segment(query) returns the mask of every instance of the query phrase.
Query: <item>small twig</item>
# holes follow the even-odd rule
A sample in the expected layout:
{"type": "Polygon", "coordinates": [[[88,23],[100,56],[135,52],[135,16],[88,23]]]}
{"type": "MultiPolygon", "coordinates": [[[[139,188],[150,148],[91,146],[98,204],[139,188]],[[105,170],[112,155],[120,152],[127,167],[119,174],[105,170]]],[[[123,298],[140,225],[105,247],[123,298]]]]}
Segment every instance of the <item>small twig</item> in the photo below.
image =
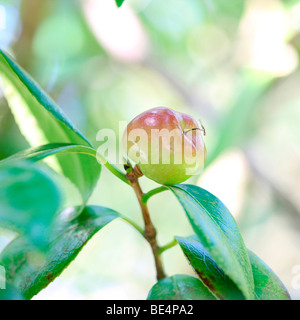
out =
{"type": "Polygon", "coordinates": [[[152,190],[151,190],[143,195],[142,200],[142,201],[145,205],[151,197],[155,195],[164,191],[169,190],[168,187],[164,186],[163,186],[156,188],[152,190]]]}
{"type": "Polygon", "coordinates": [[[191,129],[186,130],[185,129],[184,134],[187,134],[189,132],[198,130],[203,132],[203,133],[205,137],[206,133],[205,129],[199,128],[193,128],[191,129]]]}
{"type": "Polygon", "coordinates": [[[139,184],[138,179],[142,174],[137,165],[132,171],[128,170],[127,177],[132,187],[135,192],[139,202],[143,216],[145,226],[144,235],[146,239],[150,245],[153,253],[157,274],[157,281],[165,277],[165,273],[164,272],[162,262],[159,253],[160,248],[159,247],[156,240],[156,231],[150,217],[149,211],[147,205],[142,201],[144,194],[139,184]]]}
{"type": "Polygon", "coordinates": [[[204,126],[201,121],[201,119],[199,119],[200,125],[203,132],[204,137],[206,134],[206,130],[204,126]]]}
{"type": "Polygon", "coordinates": [[[158,254],[160,255],[165,251],[177,245],[177,243],[178,243],[176,239],[173,239],[172,241],[163,246],[159,248],[159,250],[158,254]]]}
{"type": "Polygon", "coordinates": [[[185,134],[191,131],[195,131],[197,130],[202,131],[204,136],[206,135],[206,130],[202,123],[200,119],[199,120],[201,128],[197,127],[189,129],[184,131],[184,135],[185,134]]]}

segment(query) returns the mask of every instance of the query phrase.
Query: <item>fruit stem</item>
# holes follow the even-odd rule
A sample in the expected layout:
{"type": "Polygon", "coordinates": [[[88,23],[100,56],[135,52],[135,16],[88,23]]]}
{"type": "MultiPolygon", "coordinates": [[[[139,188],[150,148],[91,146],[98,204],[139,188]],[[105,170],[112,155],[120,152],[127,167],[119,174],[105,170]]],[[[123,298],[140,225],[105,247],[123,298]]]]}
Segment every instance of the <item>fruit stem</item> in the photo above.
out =
{"type": "Polygon", "coordinates": [[[145,228],[144,233],[145,238],[150,245],[152,250],[155,262],[156,269],[157,275],[157,281],[166,277],[163,267],[160,255],[159,254],[160,249],[157,243],[156,236],[156,231],[154,226],[151,220],[148,208],[146,204],[142,201],[144,194],[140,186],[138,179],[141,175],[139,170],[136,166],[134,169],[127,173],[127,177],[132,187],[136,194],[143,216],[145,228]]]}

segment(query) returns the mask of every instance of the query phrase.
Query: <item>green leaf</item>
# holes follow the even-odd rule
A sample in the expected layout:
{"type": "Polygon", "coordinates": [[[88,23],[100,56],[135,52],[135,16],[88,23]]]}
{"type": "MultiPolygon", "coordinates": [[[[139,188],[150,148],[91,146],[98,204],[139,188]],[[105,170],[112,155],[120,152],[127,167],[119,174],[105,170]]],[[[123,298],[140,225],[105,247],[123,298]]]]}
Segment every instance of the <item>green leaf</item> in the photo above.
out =
{"type": "Polygon", "coordinates": [[[24,299],[20,293],[11,285],[7,283],[6,282],[6,287],[5,289],[1,289],[0,287],[0,301],[9,300],[24,300],[24,299]]]}
{"type": "Polygon", "coordinates": [[[73,213],[64,212],[60,215],[56,224],[56,228],[45,255],[41,255],[41,253],[36,251],[20,238],[13,241],[5,248],[0,257],[0,263],[6,268],[7,278],[18,290],[26,299],[30,299],[44,288],[57,277],[61,274],[61,273],[76,257],[83,247],[94,234],[114,219],[119,217],[118,213],[108,208],[96,206],[89,206],[84,209],[80,215],[73,219],[73,213]]]}
{"type": "Polygon", "coordinates": [[[147,300],[215,300],[215,298],[203,284],[200,280],[194,277],[187,275],[176,275],[169,277],[165,278],[159,281],[153,286],[148,295],[147,300]]]}
{"type": "Polygon", "coordinates": [[[91,185],[94,179],[94,175],[93,172],[98,170],[98,164],[93,160],[96,158],[103,164],[116,176],[124,182],[129,183],[124,173],[121,172],[118,168],[111,164],[104,158],[93,148],[87,146],[70,144],[58,143],[53,143],[25,150],[11,156],[1,161],[0,165],[16,160],[24,159],[29,160],[34,162],[42,160],[50,156],[56,155],[57,156],[68,154],[75,153],[79,155],[87,156],[85,162],[84,162],[86,174],[86,179],[87,181],[89,178],[91,185]]]}
{"type": "Polygon", "coordinates": [[[252,252],[248,250],[253,272],[255,287],[255,300],[291,300],[290,296],[287,290],[283,284],[274,272],[258,257],[252,252]]]}
{"type": "Polygon", "coordinates": [[[60,143],[53,143],[33,148],[27,149],[19,152],[7,158],[3,159],[0,163],[0,165],[13,162],[12,161],[25,159],[34,162],[40,161],[50,156],[57,155],[55,156],[72,153],[85,154],[95,157],[96,155],[96,150],[92,148],[87,146],[70,144],[60,143]]]}
{"type": "Polygon", "coordinates": [[[194,270],[202,281],[217,298],[224,300],[244,300],[244,297],[241,292],[237,287],[225,273],[219,268],[214,260],[204,247],[202,245],[196,235],[188,238],[176,237],[177,240],[183,252],[190,263],[194,270]]]}
{"type": "Polygon", "coordinates": [[[22,232],[31,239],[34,244],[39,247],[43,247],[46,242],[46,238],[51,231],[51,224],[55,215],[59,211],[61,204],[61,192],[53,181],[50,175],[51,173],[40,167],[24,162],[11,164],[0,167],[0,179],[1,183],[0,194],[0,220],[1,224],[13,227],[22,232]]]}
{"type": "Polygon", "coordinates": [[[121,7],[123,3],[125,0],[116,0],[116,3],[118,7],[121,7]]]}
{"type": "Polygon", "coordinates": [[[253,299],[254,285],[251,267],[246,248],[236,223],[234,219],[228,210],[220,200],[207,191],[199,187],[192,185],[180,185],[169,187],[182,205],[195,232],[201,241],[203,246],[226,275],[229,276],[242,292],[246,299],[253,299]]]}
{"type": "MultiPolygon", "coordinates": [[[[64,143],[82,145],[92,147],[89,142],[71,123],[59,108],[45,92],[35,83],[33,79],[4,52],[0,50],[0,75],[2,82],[5,96],[16,121],[22,133],[32,147],[37,147],[41,145],[52,143],[64,143]]],[[[59,172],[61,172],[79,189],[84,204],[91,194],[100,174],[100,166],[95,159],[90,158],[89,163],[94,162],[91,170],[86,170],[86,158],[79,154],[70,154],[55,160],[54,158],[51,164],[52,168],[59,172]]]]}
{"type": "MultiPolygon", "coordinates": [[[[212,257],[202,245],[197,236],[196,235],[187,238],[177,237],[176,238],[182,250],[195,271],[204,283],[215,296],[221,299],[232,300],[238,300],[243,299],[241,292],[228,276],[226,276],[222,269],[218,267],[218,266],[212,257]]],[[[290,298],[286,289],[282,283],[272,270],[260,259],[255,254],[248,250],[252,268],[255,287],[255,300],[289,300],[290,298]]]]}

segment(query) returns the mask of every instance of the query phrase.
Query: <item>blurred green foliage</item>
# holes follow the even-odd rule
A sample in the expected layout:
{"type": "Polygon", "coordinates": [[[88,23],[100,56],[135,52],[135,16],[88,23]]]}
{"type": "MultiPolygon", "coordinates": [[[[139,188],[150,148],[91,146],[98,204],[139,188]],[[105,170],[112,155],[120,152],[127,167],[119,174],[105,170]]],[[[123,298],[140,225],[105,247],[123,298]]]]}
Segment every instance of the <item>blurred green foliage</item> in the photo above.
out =
{"type": "MultiPolygon", "coordinates": [[[[299,292],[291,287],[291,267],[299,262],[300,201],[297,191],[300,187],[299,148],[300,126],[299,90],[300,14],[299,0],[229,0],[186,0],[126,0],[119,10],[114,1],[98,1],[38,0],[0,0],[0,47],[11,52],[19,63],[34,77],[63,109],[72,121],[97,148],[96,133],[101,128],[118,129],[119,120],[130,121],[134,116],[147,109],[162,105],[187,113],[201,119],[207,130],[206,142],[211,170],[225,157],[237,152],[245,167],[247,182],[242,186],[243,200],[240,209],[234,213],[241,227],[247,245],[276,270],[294,297],[300,297],[299,292]]],[[[105,284],[116,272],[122,285],[120,296],[143,297],[152,285],[145,282],[143,292],[136,288],[150,268],[146,262],[136,271],[130,261],[122,262],[124,266],[123,272],[109,265],[101,270],[91,267],[76,285],[78,295],[94,296],[85,282],[99,275],[101,284],[105,284]],[[133,284],[128,288],[127,277],[131,278],[133,284]]],[[[76,266],[65,273],[64,284],[71,275],[82,273],[100,247],[109,243],[106,253],[96,258],[95,265],[106,259],[117,265],[119,253],[136,244],[136,238],[125,227],[115,224],[107,230],[116,238],[106,243],[105,235],[91,243],[76,266]],[[120,235],[129,232],[127,239],[120,245],[120,235]],[[109,252],[111,247],[117,248],[113,257],[109,252]]],[[[179,206],[170,202],[170,195],[159,195],[149,203],[154,222],[159,230],[159,243],[169,242],[171,234],[187,236],[191,231],[179,206]]],[[[104,171],[100,182],[107,184],[107,189],[97,188],[90,202],[94,204],[105,205],[141,222],[137,205],[131,192],[104,171]]],[[[4,98],[0,92],[0,159],[28,147],[16,124],[4,98]]],[[[190,270],[183,258],[179,258],[175,248],[166,254],[167,268],[172,275],[174,263],[181,267],[183,272],[190,270]]],[[[225,181],[224,175],[218,175],[215,186],[225,184],[230,191],[231,181],[225,181]]],[[[133,252],[132,259],[143,255],[144,247],[137,247],[133,252]]],[[[155,184],[143,178],[143,188],[148,189],[155,184]]],[[[202,178],[193,177],[192,182],[202,184],[202,178]]],[[[232,169],[232,180],[239,178],[232,169]]],[[[95,296],[101,296],[96,285],[95,296]]]]}
{"type": "Polygon", "coordinates": [[[61,194],[58,188],[50,178],[53,173],[44,169],[30,165],[28,166],[26,162],[18,161],[14,163],[1,165],[0,171],[1,187],[0,195],[1,225],[5,227],[16,226],[21,233],[26,232],[35,244],[41,246],[42,250],[45,246],[47,237],[51,234],[52,222],[54,215],[58,213],[61,208],[61,194]]]}

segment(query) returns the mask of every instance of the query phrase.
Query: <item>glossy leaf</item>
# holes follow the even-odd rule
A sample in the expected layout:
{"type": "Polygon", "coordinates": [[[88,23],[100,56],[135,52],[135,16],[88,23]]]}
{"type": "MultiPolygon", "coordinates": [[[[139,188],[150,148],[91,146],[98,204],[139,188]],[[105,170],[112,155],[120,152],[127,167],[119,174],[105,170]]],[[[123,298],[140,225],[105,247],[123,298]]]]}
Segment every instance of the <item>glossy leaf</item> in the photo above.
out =
{"type": "MultiPolygon", "coordinates": [[[[36,147],[50,143],[65,143],[91,146],[87,139],[77,130],[54,102],[35,82],[32,78],[5,53],[0,50],[0,74],[6,99],[17,123],[21,132],[32,147],[36,147]]],[[[86,202],[91,194],[100,174],[100,166],[95,159],[90,158],[88,164],[86,158],[78,154],[71,154],[57,159],[56,163],[52,163],[52,168],[64,174],[77,187],[81,194],[83,202],[86,202]],[[91,163],[93,163],[89,171],[85,167],[91,163]]]]}
{"type": "MultiPolygon", "coordinates": [[[[202,245],[197,236],[192,236],[187,238],[178,237],[176,238],[179,243],[182,250],[193,268],[203,282],[215,296],[221,299],[232,300],[238,300],[243,299],[241,292],[228,276],[225,275],[222,269],[220,269],[209,253],[205,249],[202,245]]],[[[288,292],[282,283],[272,270],[260,259],[248,249],[248,252],[251,264],[255,286],[255,300],[286,300],[290,299],[288,292]]]]}
{"type": "Polygon", "coordinates": [[[234,219],[228,210],[220,200],[207,191],[199,187],[192,185],[181,185],[169,187],[182,205],[195,232],[201,241],[202,245],[208,252],[227,276],[229,276],[242,292],[246,299],[253,299],[254,285],[251,267],[248,254],[236,223],[234,219]]]}
{"type": "Polygon", "coordinates": [[[148,295],[147,299],[150,300],[215,300],[215,298],[203,284],[200,280],[194,277],[187,275],[175,275],[170,277],[165,278],[159,281],[153,286],[148,295]]]}
{"type": "Polygon", "coordinates": [[[6,268],[7,278],[18,290],[26,299],[30,299],[44,288],[58,276],[76,257],[83,247],[94,234],[113,220],[119,217],[118,213],[108,208],[96,206],[87,206],[79,216],[74,219],[72,213],[66,214],[66,212],[62,214],[57,222],[55,231],[49,244],[47,253],[44,256],[37,252],[22,239],[17,239],[7,246],[0,256],[0,263],[6,268]]]}
{"type": "Polygon", "coordinates": [[[202,281],[209,289],[218,299],[227,300],[243,300],[244,298],[241,292],[237,287],[225,273],[219,268],[214,260],[204,247],[202,245],[196,235],[188,238],[176,237],[177,240],[183,252],[190,263],[194,270],[202,281]]]}
{"type": "Polygon", "coordinates": [[[62,194],[50,176],[51,173],[41,168],[25,162],[21,162],[0,167],[0,179],[1,183],[0,194],[0,221],[2,225],[10,226],[26,234],[35,245],[41,247],[45,245],[47,235],[50,233],[51,225],[55,215],[60,209],[62,194]]]}

